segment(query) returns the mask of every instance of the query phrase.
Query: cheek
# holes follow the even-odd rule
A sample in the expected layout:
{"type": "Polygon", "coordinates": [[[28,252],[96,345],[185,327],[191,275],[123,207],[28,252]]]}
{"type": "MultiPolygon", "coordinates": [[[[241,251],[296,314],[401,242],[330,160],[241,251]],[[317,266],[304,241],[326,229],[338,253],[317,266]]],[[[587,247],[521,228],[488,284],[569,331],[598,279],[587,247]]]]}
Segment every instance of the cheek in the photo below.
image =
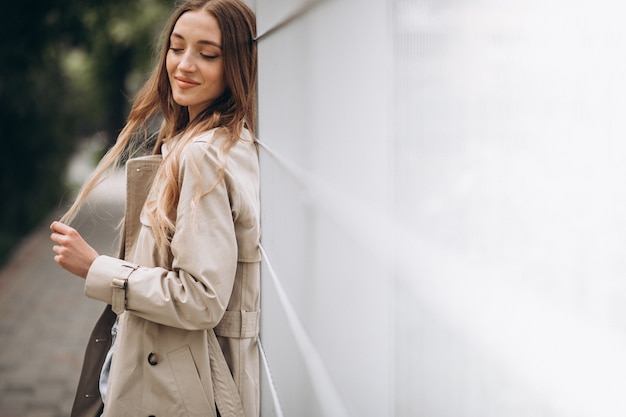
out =
{"type": "Polygon", "coordinates": [[[166,57],[165,65],[168,76],[171,76],[172,74],[176,68],[176,63],[174,58],[173,60],[172,54],[168,53],[166,57]]]}
{"type": "Polygon", "coordinates": [[[205,68],[203,74],[203,78],[206,84],[207,91],[209,91],[212,96],[216,97],[222,94],[225,89],[226,82],[224,76],[223,67],[213,66],[205,68]]]}

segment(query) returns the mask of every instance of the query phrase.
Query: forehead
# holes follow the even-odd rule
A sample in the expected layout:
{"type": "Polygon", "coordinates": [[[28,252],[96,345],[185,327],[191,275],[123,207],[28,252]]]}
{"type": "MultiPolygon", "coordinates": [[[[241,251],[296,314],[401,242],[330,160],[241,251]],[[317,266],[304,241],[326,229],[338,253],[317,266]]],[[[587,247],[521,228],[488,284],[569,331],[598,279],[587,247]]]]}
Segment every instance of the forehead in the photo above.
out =
{"type": "Polygon", "coordinates": [[[190,43],[205,42],[207,41],[221,46],[222,39],[221,32],[218,23],[214,16],[207,12],[202,10],[196,11],[189,11],[180,16],[173,29],[172,37],[181,38],[190,43]]]}

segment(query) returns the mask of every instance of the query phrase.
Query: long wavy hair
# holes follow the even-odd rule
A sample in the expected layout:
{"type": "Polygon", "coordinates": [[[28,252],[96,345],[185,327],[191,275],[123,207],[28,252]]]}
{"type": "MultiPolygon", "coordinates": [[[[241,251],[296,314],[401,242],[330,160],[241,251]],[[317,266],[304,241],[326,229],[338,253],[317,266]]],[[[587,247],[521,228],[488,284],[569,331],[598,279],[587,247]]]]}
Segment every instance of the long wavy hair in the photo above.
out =
{"type": "MultiPolygon", "coordinates": [[[[218,127],[225,138],[221,143],[221,161],[220,176],[224,176],[227,152],[240,140],[244,126],[254,135],[254,125],[256,118],[256,89],[257,57],[255,37],[256,31],[256,20],[253,12],[242,0],[188,0],[180,4],[171,17],[162,34],[157,64],[150,76],[136,96],[125,126],[119,135],[115,144],[105,155],[79,192],[76,199],[61,221],[68,224],[72,221],[89,193],[126,159],[136,155],[150,146],[156,139],[150,133],[150,126],[155,120],[163,119],[153,149],[154,154],[161,154],[161,146],[174,138],[178,137],[157,171],[156,179],[162,187],[152,200],[146,201],[146,215],[151,225],[160,254],[165,255],[169,249],[170,241],[175,229],[175,218],[180,190],[178,181],[179,162],[185,146],[199,133],[218,127]],[[189,120],[188,107],[180,106],[174,101],[166,67],[166,58],[170,45],[170,37],[177,21],[185,12],[203,10],[215,17],[219,25],[222,36],[222,52],[226,87],[222,95],[212,102],[193,119],[189,120]]],[[[193,202],[198,200],[213,188],[214,184],[207,190],[196,189],[193,202]]]]}

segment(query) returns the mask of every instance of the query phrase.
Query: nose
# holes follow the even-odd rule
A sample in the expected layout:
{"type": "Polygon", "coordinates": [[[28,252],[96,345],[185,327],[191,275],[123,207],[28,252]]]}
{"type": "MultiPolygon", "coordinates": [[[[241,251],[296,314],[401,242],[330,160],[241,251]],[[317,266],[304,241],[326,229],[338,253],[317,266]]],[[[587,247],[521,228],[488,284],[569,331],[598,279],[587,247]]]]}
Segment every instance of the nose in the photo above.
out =
{"type": "Polygon", "coordinates": [[[179,70],[183,71],[184,72],[192,72],[196,70],[194,59],[191,53],[191,51],[185,51],[185,52],[182,56],[180,61],[178,65],[179,70]]]}

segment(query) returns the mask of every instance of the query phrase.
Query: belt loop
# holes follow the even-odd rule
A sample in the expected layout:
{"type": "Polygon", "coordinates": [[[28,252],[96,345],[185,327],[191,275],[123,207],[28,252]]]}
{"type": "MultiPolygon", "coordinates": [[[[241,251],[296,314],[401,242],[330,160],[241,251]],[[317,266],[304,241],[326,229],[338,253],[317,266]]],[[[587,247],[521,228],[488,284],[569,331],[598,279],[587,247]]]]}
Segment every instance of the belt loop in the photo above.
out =
{"type": "Polygon", "coordinates": [[[126,294],[127,282],[130,276],[139,266],[128,264],[122,264],[118,273],[114,275],[111,282],[112,292],[112,299],[111,304],[113,313],[119,315],[126,310],[126,294]]]}
{"type": "Polygon", "coordinates": [[[257,336],[259,331],[259,323],[260,311],[243,311],[226,311],[222,319],[215,328],[215,334],[218,336],[234,338],[252,338],[257,336]]]}

